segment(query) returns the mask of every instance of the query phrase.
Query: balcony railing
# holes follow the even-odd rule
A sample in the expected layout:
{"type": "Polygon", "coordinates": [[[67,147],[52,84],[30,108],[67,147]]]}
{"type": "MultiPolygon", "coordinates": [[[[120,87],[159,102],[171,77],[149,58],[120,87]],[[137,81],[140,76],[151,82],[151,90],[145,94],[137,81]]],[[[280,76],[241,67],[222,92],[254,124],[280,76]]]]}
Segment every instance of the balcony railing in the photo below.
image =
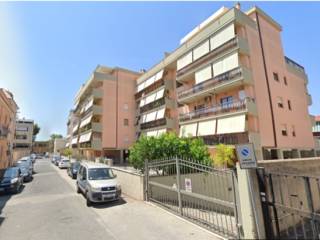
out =
{"type": "Polygon", "coordinates": [[[210,145],[212,146],[220,144],[225,144],[229,145],[242,144],[248,143],[249,141],[248,133],[246,132],[242,133],[240,133],[224,134],[215,135],[205,136],[201,137],[206,145],[210,145]]]}
{"type": "Polygon", "coordinates": [[[147,104],[140,108],[140,113],[144,113],[145,112],[156,108],[161,106],[165,104],[165,97],[161,98],[153,102],[147,104]]]}
{"type": "Polygon", "coordinates": [[[140,126],[141,130],[143,130],[156,127],[166,125],[167,121],[166,122],[166,118],[161,118],[163,119],[159,119],[152,121],[144,123],[143,122],[140,126]]]}
{"type": "Polygon", "coordinates": [[[164,79],[162,78],[157,81],[153,83],[149,86],[148,87],[143,89],[135,94],[135,98],[136,100],[140,98],[141,97],[143,93],[147,94],[164,85],[164,79]]]}
{"type": "Polygon", "coordinates": [[[101,123],[97,122],[92,122],[88,124],[81,128],[80,127],[80,131],[78,132],[82,133],[85,132],[89,130],[91,130],[95,132],[101,132],[102,129],[100,128],[102,128],[101,123]]]}
{"type": "Polygon", "coordinates": [[[234,112],[236,112],[247,109],[247,101],[253,101],[253,99],[247,98],[244,100],[238,101],[230,103],[222,104],[206,108],[200,109],[190,112],[182,114],[179,115],[180,122],[192,120],[201,118],[206,117],[222,114],[234,112]]]}
{"type": "Polygon", "coordinates": [[[197,67],[201,65],[210,59],[211,59],[217,56],[223,52],[229,49],[233,48],[237,46],[239,41],[237,37],[234,38],[226,42],[222,45],[213,50],[196,60],[187,65],[181,69],[177,72],[177,78],[181,77],[183,75],[188,72],[192,69],[197,67]]]}
{"type": "Polygon", "coordinates": [[[221,83],[229,81],[242,76],[243,74],[243,70],[240,66],[236,68],[229,71],[216,76],[215,77],[195,85],[192,88],[178,93],[178,98],[179,100],[183,98],[191,96],[195,94],[219,85],[221,83]]]}

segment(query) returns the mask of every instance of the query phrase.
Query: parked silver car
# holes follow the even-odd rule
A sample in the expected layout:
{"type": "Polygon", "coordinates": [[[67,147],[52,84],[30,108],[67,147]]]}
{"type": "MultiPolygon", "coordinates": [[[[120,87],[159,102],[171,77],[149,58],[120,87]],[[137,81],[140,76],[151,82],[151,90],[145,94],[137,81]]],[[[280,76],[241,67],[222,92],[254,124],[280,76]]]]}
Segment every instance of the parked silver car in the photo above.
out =
{"type": "Polygon", "coordinates": [[[121,187],[118,183],[116,177],[111,168],[104,164],[89,162],[82,162],[78,171],[76,185],[77,183],[77,192],[80,193],[82,192],[85,196],[87,201],[87,206],[90,206],[94,202],[105,202],[119,200],[121,195],[121,187]]]}
{"type": "Polygon", "coordinates": [[[61,169],[70,167],[70,160],[65,158],[63,158],[59,161],[58,162],[58,167],[61,169]]]}

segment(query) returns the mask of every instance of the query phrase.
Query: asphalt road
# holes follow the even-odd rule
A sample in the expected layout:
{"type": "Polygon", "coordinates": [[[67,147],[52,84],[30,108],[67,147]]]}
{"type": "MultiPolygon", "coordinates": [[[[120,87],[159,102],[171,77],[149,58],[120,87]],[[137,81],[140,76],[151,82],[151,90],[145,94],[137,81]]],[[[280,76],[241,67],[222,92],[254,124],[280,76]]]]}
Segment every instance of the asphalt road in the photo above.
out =
{"type": "Polygon", "coordinates": [[[21,193],[10,197],[1,195],[0,200],[0,240],[18,240],[22,239],[27,240],[56,240],[61,239],[76,240],[87,239],[85,240],[98,239],[114,239],[111,233],[110,234],[99,220],[99,216],[89,208],[85,207],[81,194],[77,196],[71,186],[65,183],[65,180],[61,178],[48,160],[39,160],[35,165],[35,172],[33,181],[25,184],[25,186],[21,193]]]}
{"type": "Polygon", "coordinates": [[[90,208],[86,207],[85,198],[80,194],[76,194],[75,181],[68,177],[65,170],[60,170],[56,167],[52,165],[48,159],[44,160],[37,160],[35,167],[35,172],[33,181],[25,184],[21,193],[14,195],[0,195],[0,240],[100,240],[104,239],[113,240],[161,240],[165,239],[169,240],[173,239],[178,240],[204,240],[219,239],[206,231],[163,210],[152,205],[123,196],[123,200],[115,203],[100,204],[90,208]]]}

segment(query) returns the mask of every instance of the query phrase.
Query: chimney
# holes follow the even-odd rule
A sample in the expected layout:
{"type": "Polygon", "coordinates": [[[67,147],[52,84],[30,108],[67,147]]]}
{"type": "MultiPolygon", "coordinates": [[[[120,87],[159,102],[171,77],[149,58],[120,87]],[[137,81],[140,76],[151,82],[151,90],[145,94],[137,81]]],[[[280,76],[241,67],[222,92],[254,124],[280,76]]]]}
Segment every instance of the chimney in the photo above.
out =
{"type": "Polygon", "coordinates": [[[235,4],[235,8],[239,10],[241,10],[241,6],[240,2],[238,2],[235,4]]]}
{"type": "Polygon", "coordinates": [[[147,71],[144,69],[140,69],[140,73],[145,73],[147,71]]]}

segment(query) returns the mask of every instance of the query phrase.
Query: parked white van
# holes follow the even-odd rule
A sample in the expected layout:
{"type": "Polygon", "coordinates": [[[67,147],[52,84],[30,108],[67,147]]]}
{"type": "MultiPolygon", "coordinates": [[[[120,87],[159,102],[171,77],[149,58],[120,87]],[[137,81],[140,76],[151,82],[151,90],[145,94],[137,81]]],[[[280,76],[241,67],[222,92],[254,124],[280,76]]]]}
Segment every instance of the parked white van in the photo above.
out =
{"type": "Polygon", "coordinates": [[[76,185],[77,183],[77,192],[80,193],[82,192],[85,196],[87,201],[87,206],[90,206],[94,202],[105,202],[119,200],[121,195],[121,187],[118,183],[115,175],[110,167],[104,164],[92,162],[81,162],[80,167],[78,171],[76,185]]]}

